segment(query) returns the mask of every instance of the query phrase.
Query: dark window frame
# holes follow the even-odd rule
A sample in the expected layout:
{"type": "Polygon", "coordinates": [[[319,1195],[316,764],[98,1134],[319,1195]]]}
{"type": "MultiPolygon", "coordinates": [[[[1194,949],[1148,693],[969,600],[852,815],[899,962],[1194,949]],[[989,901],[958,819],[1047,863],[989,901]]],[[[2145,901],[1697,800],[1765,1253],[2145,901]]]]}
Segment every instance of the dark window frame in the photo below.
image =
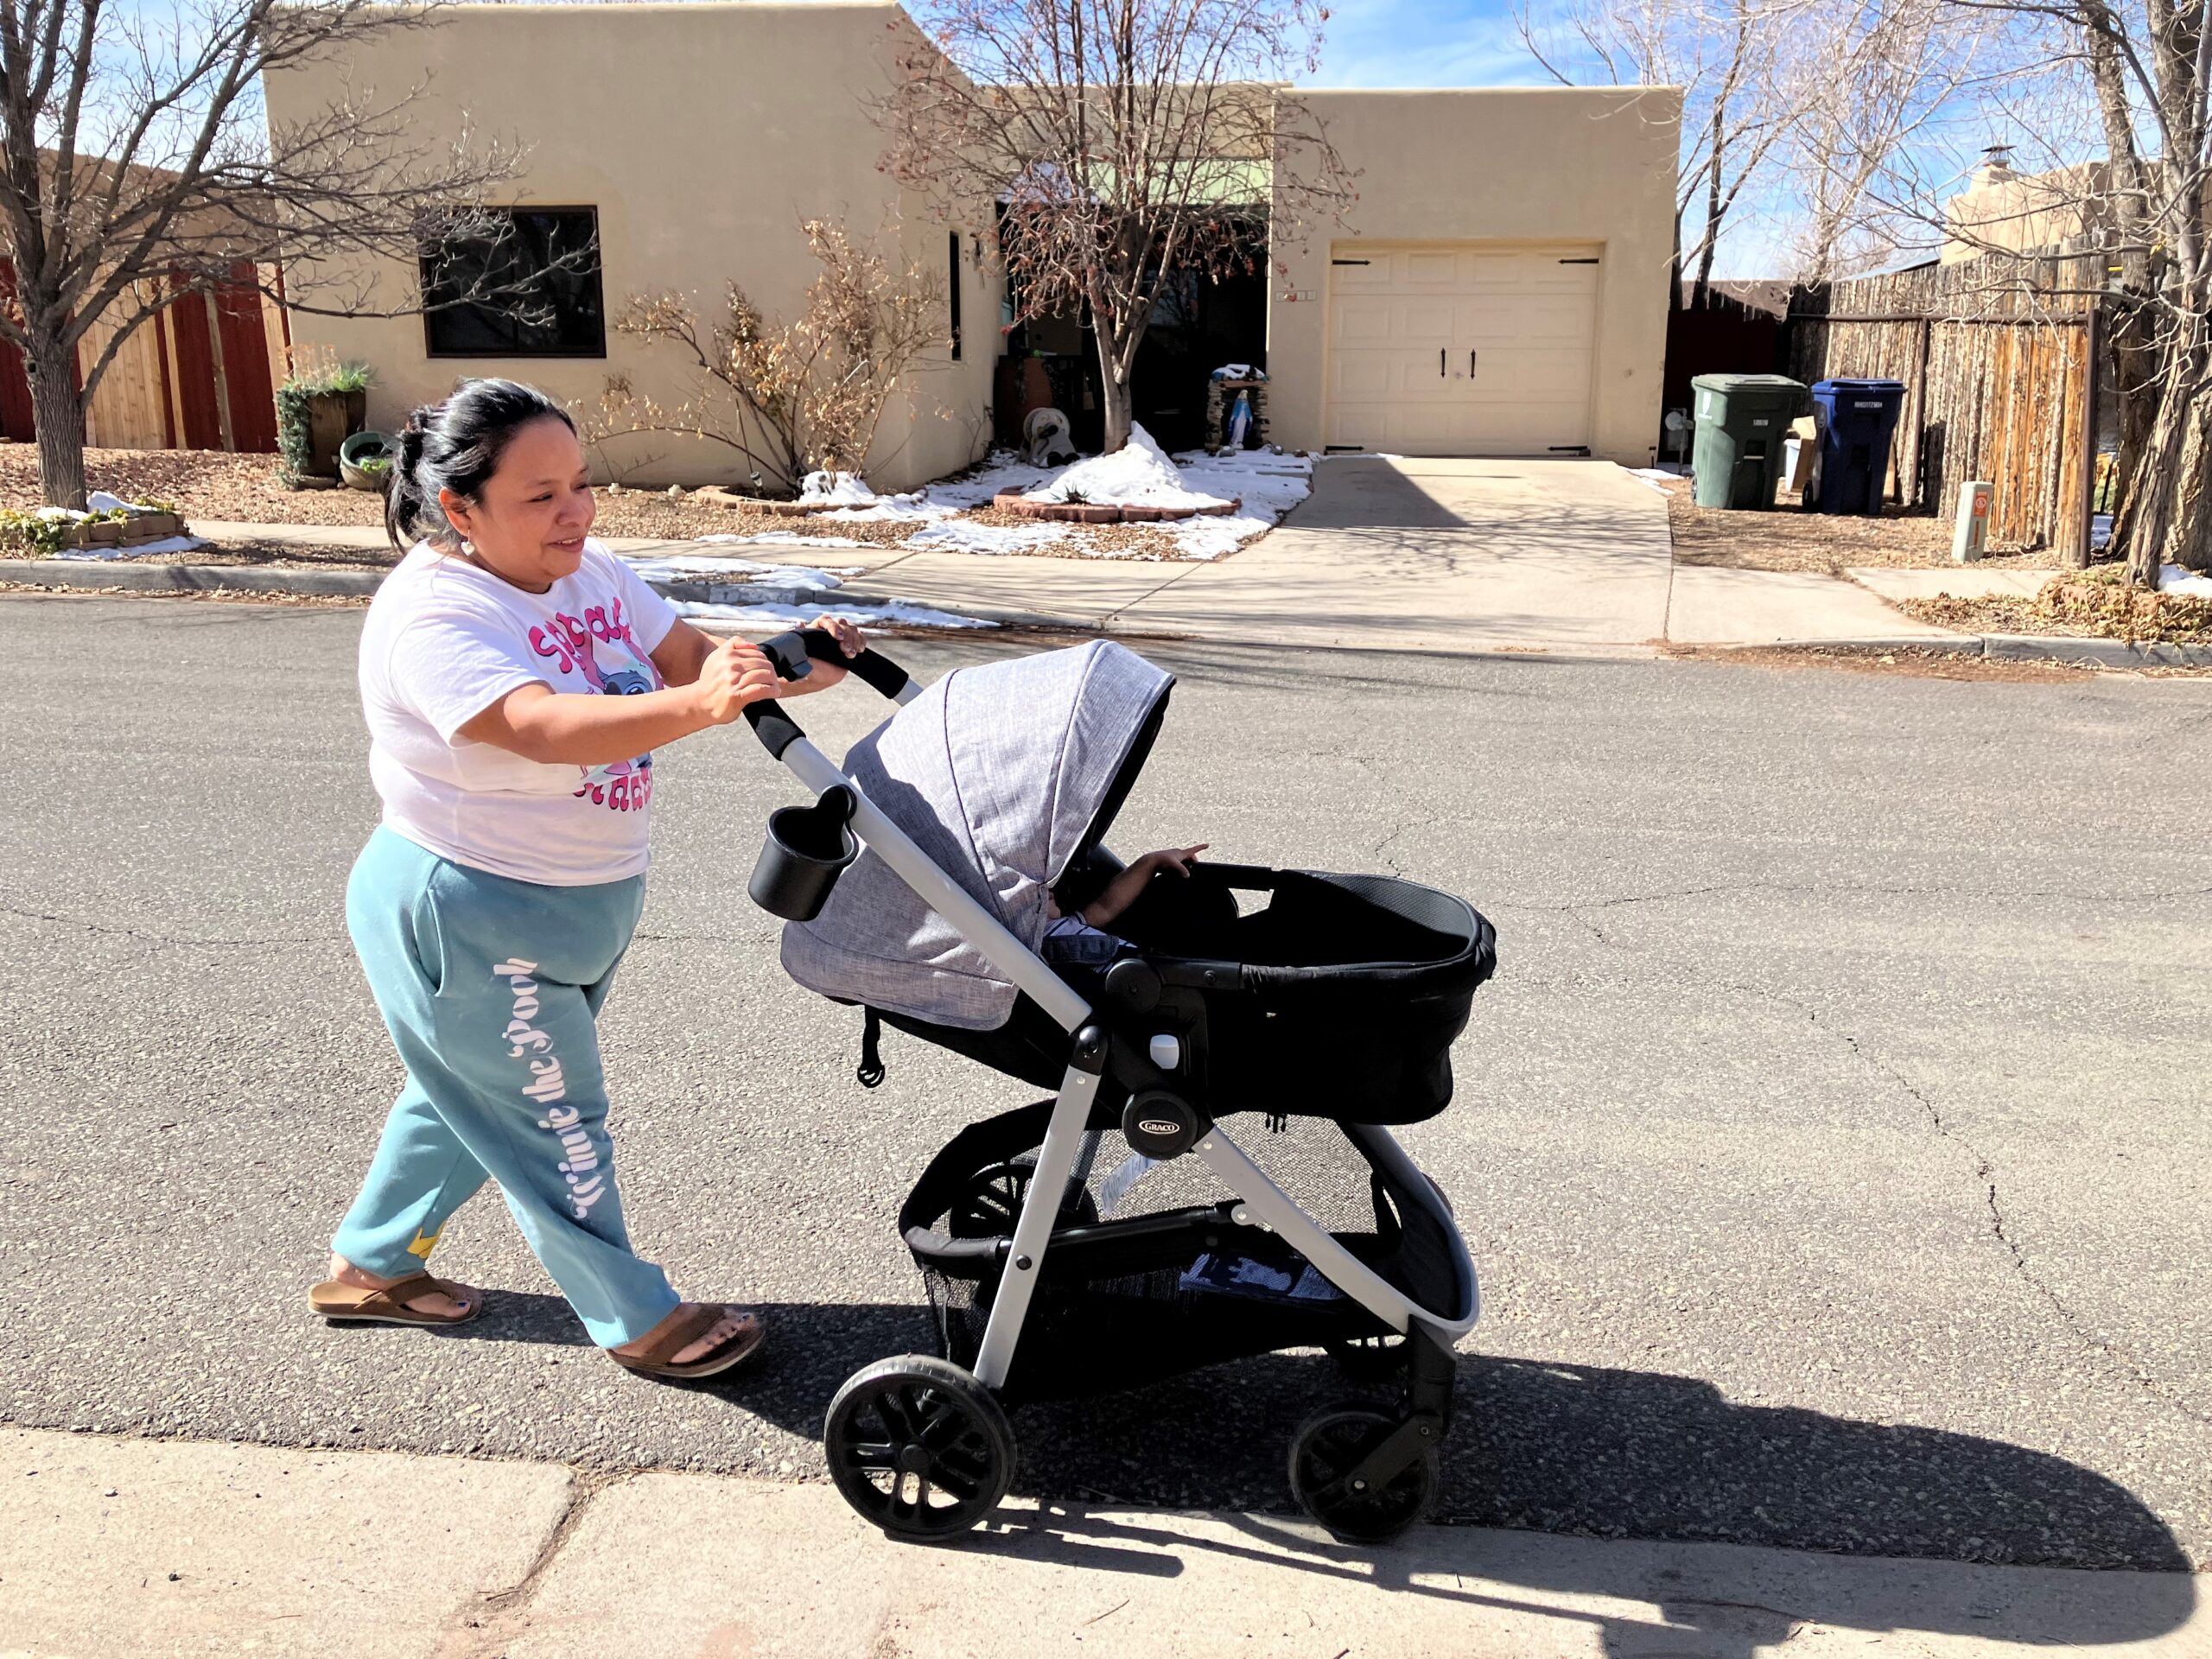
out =
{"type": "Polygon", "coordinates": [[[957,227],[948,231],[949,262],[949,328],[950,360],[957,362],[963,360],[963,332],[962,299],[961,232],[957,227]]]}
{"type": "Polygon", "coordinates": [[[433,359],[544,359],[604,360],[607,354],[603,247],[597,205],[573,203],[525,203],[484,208],[482,212],[517,218],[530,215],[588,216],[594,258],[587,271],[596,297],[591,317],[592,338],[588,346],[578,341],[543,347],[505,343],[491,348],[481,346],[455,347],[440,345],[436,327],[442,319],[464,316],[480,308],[467,304],[431,307],[435,248],[426,244],[419,257],[426,305],[423,313],[425,357],[433,359]]]}

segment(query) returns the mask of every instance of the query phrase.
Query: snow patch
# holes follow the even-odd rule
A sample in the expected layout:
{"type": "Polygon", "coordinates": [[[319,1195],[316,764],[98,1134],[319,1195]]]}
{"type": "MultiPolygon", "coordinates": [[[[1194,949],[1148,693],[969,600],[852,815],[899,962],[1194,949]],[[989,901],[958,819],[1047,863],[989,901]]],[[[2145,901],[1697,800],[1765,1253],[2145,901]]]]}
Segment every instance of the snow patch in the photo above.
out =
{"type": "Polygon", "coordinates": [[[702,535],[690,539],[700,543],[744,545],[784,545],[804,544],[808,546],[857,548],[869,545],[866,542],[851,537],[805,536],[791,531],[769,531],[747,534],[721,532],[702,535]]]}
{"type": "Polygon", "coordinates": [[[741,579],[760,586],[825,591],[841,587],[842,576],[859,575],[865,567],[849,567],[836,572],[817,568],[765,564],[757,562],[721,556],[676,555],[664,556],[624,556],[624,562],[646,581],[683,580],[702,576],[741,579]]]}
{"type": "Polygon", "coordinates": [[[924,492],[879,496],[859,475],[846,472],[817,471],[805,475],[799,500],[805,505],[823,507],[817,516],[827,519],[884,522],[925,522],[948,515],[956,509],[930,505],[924,492]]]}
{"type": "Polygon", "coordinates": [[[2212,598],[2212,576],[2170,563],[2161,566],[2158,590],[2163,594],[2212,598]]]}
{"type": "Polygon", "coordinates": [[[1052,523],[1017,526],[993,525],[957,518],[927,527],[907,537],[902,546],[982,555],[1015,555],[1068,538],[1071,528],[1065,524],[1052,523]]]}
{"type": "Polygon", "coordinates": [[[1032,466],[1011,450],[994,450],[985,463],[969,477],[931,484],[922,493],[930,505],[955,512],[988,506],[1001,492],[1025,492],[1052,478],[1052,469],[1032,466]]]}
{"type": "Polygon", "coordinates": [[[871,505],[878,499],[875,494],[856,473],[817,470],[806,474],[803,480],[799,500],[806,504],[823,503],[841,506],[871,505]]]}
{"type": "Polygon", "coordinates": [[[148,556],[191,551],[208,544],[203,538],[188,535],[181,535],[129,546],[113,545],[95,545],[60,550],[53,556],[63,560],[93,561],[127,560],[148,556]]]}
{"type": "Polygon", "coordinates": [[[1065,467],[1046,485],[1027,491],[1025,499],[1034,501],[1061,502],[1078,501],[1103,505],[1133,505],[1199,509],[1225,505],[1226,499],[1189,489],[1177,467],[1141,425],[1133,424],[1128,442],[1121,450],[1081,461],[1065,467]]]}
{"type": "MultiPolygon", "coordinates": [[[[786,627],[810,623],[822,613],[821,606],[802,607],[772,603],[726,605],[675,601],[672,607],[679,615],[690,620],[745,627],[786,627]]],[[[944,629],[987,629],[998,627],[998,623],[895,600],[887,604],[853,604],[836,607],[836,613],[864,626],[925,627],[944,629]]]]}

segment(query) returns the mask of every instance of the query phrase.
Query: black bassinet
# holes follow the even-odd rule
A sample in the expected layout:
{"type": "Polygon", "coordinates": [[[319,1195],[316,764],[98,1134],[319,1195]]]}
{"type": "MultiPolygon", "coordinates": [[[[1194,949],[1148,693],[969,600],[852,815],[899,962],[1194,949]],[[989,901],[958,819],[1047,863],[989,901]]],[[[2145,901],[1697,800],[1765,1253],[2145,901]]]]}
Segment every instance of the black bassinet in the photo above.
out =
{"type": "MultiPolygon", "coordinates": [[[[1064,974],[1111,1023],[1148,1033],[1166,1026],[1187,1047],[1194,1103],[1213,1117],[1252,1111],[1379,1124],[1414,1123],[1440,1113],[1452,1098],[1451,1046],[1466,1025],[1473,993],[1495,970],[1494,935],[1489,922],[1457,897],[1398,879],[1198,863],[1187,880],[1163,876],[1116,925],[1139,950],[1105,971],[1071,969],[1064,974]],[[1263,906],[1240,906],[1237,894],[1266,894],[1263,906]]],[[[1057,1087],[1067,1066],[1067,1032],[1025,995],[1003,1027],[980,1033],[875,1010],[884,1022],[1040,1088],[1057,1087]]],[[[1104,883],[1116,862],[1092,849],[1064,886],[1071,906],[1104,883]]],[[[1107,1080],[1096,1122],[1116,1122],[1127,1097],[1107,1080]]]]}

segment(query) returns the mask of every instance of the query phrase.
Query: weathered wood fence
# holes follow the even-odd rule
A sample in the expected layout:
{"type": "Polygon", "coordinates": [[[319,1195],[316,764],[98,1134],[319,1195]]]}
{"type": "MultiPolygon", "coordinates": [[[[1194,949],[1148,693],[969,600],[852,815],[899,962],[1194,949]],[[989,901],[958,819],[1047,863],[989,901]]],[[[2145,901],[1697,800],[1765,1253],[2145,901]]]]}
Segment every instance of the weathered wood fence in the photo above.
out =
{"type": "MultiPolygon", "coordinates": [[[[264,307],[251,264],[239,265],[237,283],[212,294],[188,295],[137,330],[122,346],[86,407],[86,442],[92,447],[273,452],[277,448],[273,385],[285,359],[283,313],[275,306],[264,307]]],[[[22,442],[34,439],[32,402],[21,352],[0,340],[0,435],[22,442]]],[[[79,374],[97,359],[113,332],[100,318],[78,344],[79,374]]],[[[0,287],[13,284],[12,263],[0,256],[0,287]]]]}
{"type": "Polygon", "coordinates": [[[2086,559],[2094,472],[2094,392],[2101,319],[2093,297],[2099,276],[2082,257],[1993,257],[1800,289],[1792,297],[1789,326],[1789,374],[1808,384],[1827,378],[1892,378],[1908,388],[1891,459],[1891,497],[1900,503],[1950,516],[1966,480],[1986,480],[1995,485],[1988,535],[1993,543],[2018,547],[2051,545],[2086,559]]]}

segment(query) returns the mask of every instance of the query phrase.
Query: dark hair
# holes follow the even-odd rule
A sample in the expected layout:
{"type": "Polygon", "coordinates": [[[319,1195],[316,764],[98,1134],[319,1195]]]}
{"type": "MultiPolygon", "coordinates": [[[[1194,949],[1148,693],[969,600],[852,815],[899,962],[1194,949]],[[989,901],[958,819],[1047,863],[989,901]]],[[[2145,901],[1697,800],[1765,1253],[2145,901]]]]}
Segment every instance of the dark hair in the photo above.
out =
{"type": "Polygon", "coordinates": [[[385,525],[392,544],[402,551],[423,538],[450,545],[456,535],[439,504],[439,491],[447,489],[472,502],[480,499],[482,487],[496,471],[505,450],[520,429],[540,418],[556,418],[574,432],[575,424],[561,404],[533,387],[502,378],[462,380],[443,403],[416,408],[397,435],[397,450],[385,485],[385,525]]]}

